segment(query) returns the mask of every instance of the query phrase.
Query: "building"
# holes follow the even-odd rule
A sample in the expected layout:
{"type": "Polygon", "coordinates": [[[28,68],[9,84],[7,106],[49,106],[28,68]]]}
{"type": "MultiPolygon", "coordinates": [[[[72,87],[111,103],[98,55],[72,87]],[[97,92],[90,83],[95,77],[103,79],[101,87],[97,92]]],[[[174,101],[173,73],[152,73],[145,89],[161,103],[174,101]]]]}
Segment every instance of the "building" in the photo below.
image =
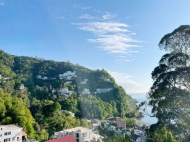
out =
{"type": "Polygon", "coordinates": [[[59,138],[64,137],[69,135],[73,136],[76,140],[78,142],[91,142],[94,138],[97,142],[98,139],[100,142],[102,142],[103,137],[99,135],[92,133],[92,131],[93,130],[82,127],[78,127],[70,129],[69,129],[57,132],[56,131],[54,137],[57,138],[59,138]]]}
{"type": "Polygon", "coordinates": [[[59,91],[60,95],[64,95],[69,93],[69,92],[68,88],[61,88],[59,91]]]}
{"type": "Polygon", "coordinates": [[[42,79],[42,77],[43,76],[39,75],[38,74],[37,79],[42,79]]]}
{"type": "Polygon", "coordinates": [[[90,93],[89,89],[86,89],[86,88],[80,93],[84,95],[86,94],[90,94],[90,93]]]}
{"type": "Polygon", "coordinates": [[[74,138],[73,136],[67,136],[63,137],[51,140],[45,142],[77,142],[74,138]]]}
{"type": "Polygon", "coordinates": [[[25,88],[24,84],[21,84],[19,88],[20,90],[24,90],[25,88]]]}
{"type": "Polygon", "coordinates": [[[25,138],[26,135],[27,134],[22,132],[22,128],[14,125],[0,125],[0,142],[7,142],[9,141],[14,142],[12,141],[22,142],[22,135],[23,133],[25,138]]]}
{"type": "Polygon", "coordinates": [[[56,91],[54,88],[52,91],[52,93],[53,95],[56,91]]]}
{"type": "Polygon", "coordinates": [[[69,113],[73,118],[75,115],[76,114],[70,111],[65,110],[61,110],[61,112],[66,113],[64,112],[69,113]]]}
{"type": "Polygon", "coordinates": [[[97,93],[103,93],[111,91],[113,88],[106,88],[102,89],[97,89],[97,93]]]}
{"type": "Polygon", "coordinates": [[[70,71],[65,72],[67,73],[59,74],[59,78],[61,79],[72,80],[76,78],[77,77],[76,72],[77,71],[72,72],[70,71]]]}
{"type": "Polygon", "coordinates": [[[117,128],[124,128],[125,130],[126,126],[126,121],[119,117],[114,118],[116,119],[117,128]]]}
{"type": "Polygon", "coordinates": [[[141,136],[134,134],[132,138],[134,142],[142,142],[143,140],[141,136]]]}
{"type": "Polygon", "coordinates": [[[43,80],[47,80],[49,78],[45,76],[44,75],[43,80]]]}

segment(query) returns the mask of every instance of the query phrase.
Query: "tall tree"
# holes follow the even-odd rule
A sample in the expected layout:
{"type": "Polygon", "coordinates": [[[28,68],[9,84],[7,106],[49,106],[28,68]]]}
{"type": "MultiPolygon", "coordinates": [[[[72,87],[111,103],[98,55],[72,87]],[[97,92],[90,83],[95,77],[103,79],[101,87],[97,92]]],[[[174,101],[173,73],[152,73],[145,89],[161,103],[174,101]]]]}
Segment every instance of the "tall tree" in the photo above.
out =
{"type": "Polygon", "coordinates": [[[158,122],[156,126],[160,127],[166,125],[168,129],[169,129],[176,135],[181,135],[184,139],[188,139],[190,136],[189,132],[190,130],[190,57],[189,59],[190,53],[190,28],[190,25],[181,26],[175,30],[171,33],[165,35],[161,40],[159,44],[160,48],[165,50],[168,52],[163,56],[159,62],[159,66],[156,67],[152,73],[152,78],[154,81],[149,93],[149,99],[150,97],[149,105],[153,106],[152,113],[158,118],[158,122]]]}

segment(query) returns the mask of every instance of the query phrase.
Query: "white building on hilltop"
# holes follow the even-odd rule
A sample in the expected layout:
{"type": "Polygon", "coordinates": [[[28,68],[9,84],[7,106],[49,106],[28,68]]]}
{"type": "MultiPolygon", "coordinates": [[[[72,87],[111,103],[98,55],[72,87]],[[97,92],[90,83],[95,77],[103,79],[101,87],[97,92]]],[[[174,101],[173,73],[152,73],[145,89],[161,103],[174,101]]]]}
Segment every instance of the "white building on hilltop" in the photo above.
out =
{"type": "Polygon", "coordinates": [[[94,138],[96,141],[100,140],[98,141],[102,142],[103,137],[99,135],[92,133],[92,131],[93,130],[82,127],[75,127],[77,128],[73,128],[57,132],[55,132],[54,137],[55,138],[65,137],[66,136],[71,135],[75,138],[77,142],[91,142],[94,138]]]}
{"type": "Polygon", "coordinates": [[[106,88],[102,89],[97,89],[97,93],[103,93],[111,91],[113,88],[106,88]]]}
{"type": "Polygon", "coordinates": [[[84,95],[86,94],[90,94],[90,93],[89,89],[86,88],[80,93],[84,95]]]}
{"type": "Polygon", "coordinates": [[[72,80],[76,78],[77,77],[76,72],[77,71],[71,72],[73,71],[68,71],[62,74],[59,74],[59,78],[61,79],[72,80]]]}
{"type": "Polygon", "coordinates": [[[21,84],[19,88],[20,90],[24,90],[25,88],[24,84],[21,84]]]}
{"type": "Polygon", "coordinates": [[[60,94],[60,95],[64,95],[69,93],[69,92],[68,88],[62,88],[59,90],[60,94]]]}
{"type": "Polygon", "coordinates": [[[0,125],[0,142],[8,142],[8,141],[12,142],[16,141],[17,142],[22,142],[22,128],[14,125],[0,125]]]}

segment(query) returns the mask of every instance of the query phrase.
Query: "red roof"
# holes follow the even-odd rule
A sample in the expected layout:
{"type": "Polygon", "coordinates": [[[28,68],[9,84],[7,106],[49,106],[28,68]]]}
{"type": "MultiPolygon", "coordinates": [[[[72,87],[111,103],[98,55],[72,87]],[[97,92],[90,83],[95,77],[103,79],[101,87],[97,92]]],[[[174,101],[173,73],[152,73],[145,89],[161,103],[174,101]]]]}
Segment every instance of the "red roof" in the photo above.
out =
{"type": "Polygon", "coordinates": [[[76,141],[73,136],[67,136],[63,137],[51,140],[45,142],[76,142],[76,141]]]}
{"type": "Polygon", "coordinates": [[[22,132],[22,136],[27,136],[26,132],[22,132]]]}

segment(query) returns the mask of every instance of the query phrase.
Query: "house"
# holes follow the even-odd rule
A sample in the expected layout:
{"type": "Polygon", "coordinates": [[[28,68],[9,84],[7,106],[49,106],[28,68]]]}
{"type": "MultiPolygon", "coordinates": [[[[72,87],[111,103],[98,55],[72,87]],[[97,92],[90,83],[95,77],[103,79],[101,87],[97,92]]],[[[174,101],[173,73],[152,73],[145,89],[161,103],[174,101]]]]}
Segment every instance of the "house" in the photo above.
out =
{"type": "Polygon", "coordinates": [[[52,91],[52,93],[53,95],[56,91],[54,88],[52,91]]]}
{"type": "Polygon", "coordinates": [[[59,74],[59,78],[61,79],[72,80],[76,78],[77,77],[76,72],[77,71],[72,72],[70,71],[65,72],[67,73],[59,74]]]}
{"type": "Polygon", "coordinates": [[[142,131],[137,129],[134,129],[134,134],[142,136],[146,135],[144,134],[146,133],[142,131]]]}
{"type": "Polygon", "coordinates": [[[143,141],[141,136],[134,134],[132,137],[133,141],[136,142],[142,142],[143,141]]]}
{"type": "Polygon", "coordinates": [[[72,84],[72,81],[66,81],[66,84],[72,84]]]}
{"type": "Polygon", "coordinates": [[[25,88],[24,84],[21,84],[19,88],[20,90],[24,90],[25,88]]]}
{"type": "Polygon", "coordinates": [[[126,133],[129,137],[131,135],[131,131],[130,130],[126,130],[126,133]]]}
{"type": "Polygon", "coordinates": [[[100,142],[102,142],[103,137],[99,135],[92,133],[92,131],[93,130],[82,127],[74,127],[76,128],[67,129],[62,131],[56,132],[55,132],[54,136],[55,138],[59,138],[64,137],[69,135],[73,136],[76,140],[78,142],[91,142],[94,138],[97,142],[98,139],[100,142]]]}
{"type": "Polygon", "coordinates": [[[24,137],[27,136],[25,135],[27,134],[22,132],[22,128],[14,125],[0,125],[0,142],[4,142],[13,141],[22,142],[22,134],[24,134],[23,138],[24,137]]]}
{"type": "Polygon", "coordinates": [[[126,128],[126,121],[119,117],[114,118],[116,119],[117,128],[124,129],[126,128]]]}
{"type": "Polygon", "coordinates": [[[116,129],[116,127],[111,125],[106,129],[110,131],[115,131],[116,129]]]}
{"type": "Polygon", "coordinates": [[[86,88],[80,93],[84,95],[86,94],[90,94],[90,93],[89,89],[86,89],[86,88]]]}
{"type": "Polygon", "coordinates": [[[111,91],[113,88],[106,88],[102,89],[97,89],[97,93],[103,93],[111,91]]]}
{"type": "Polygon", "coordinates": [[[104,128],[108,128],[109,127],[109,123],[108,122],[104,122],[103,124],[104,128]]]}
{"type": "Polygon", "coordinates": [[[62,110],[60,111],[64,113],[65,112],[69,113],[73,118],[75,115],[73,112],[65,110],[62,110]]]}
{"type": "Polygon", "coordinates": [[[64,95],[69,93],[68,88],[61,88],[59,91],[60,95],[64,95]]]}
{"type": "Polygon", "coordinates": [[[77,142],[74,138],[74,137],[70,135],[68,136],[67,136],[55,139],[47,141],[45,142],[77,142]]]}
{"type": "Polygon", "coordinates": [[[42,77],[43,76],[39,75],[38,74],[37,79],[42,79],[42,77]]]}
{"type": "Polygon", "coordinates": [[[43,80],[47,80],[49,78],[45,76],[44,75],[43,80]]]}

